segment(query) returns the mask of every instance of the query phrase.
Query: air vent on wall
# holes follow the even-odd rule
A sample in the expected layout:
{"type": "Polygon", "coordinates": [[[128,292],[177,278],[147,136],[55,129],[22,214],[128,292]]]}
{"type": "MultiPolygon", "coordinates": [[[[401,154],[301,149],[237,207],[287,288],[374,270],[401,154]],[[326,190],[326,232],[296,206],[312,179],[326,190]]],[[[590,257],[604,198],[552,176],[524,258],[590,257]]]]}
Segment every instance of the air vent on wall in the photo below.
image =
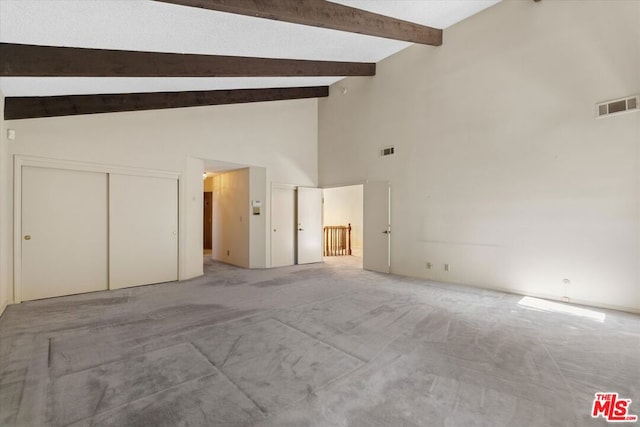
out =
{"type": "Polygon", "coordinates": [[[392,147],[387,147],[380,150],[380,156],[387,156],[395,154],[395,147],[391,146],[392,147]]]}
{"type": "Polygon", "coordinates": [[[640,111],[640,96],[633,96],[605,102],[597,104],[597,111],[596,113],[598,118],[627,112],[640,111]]]}

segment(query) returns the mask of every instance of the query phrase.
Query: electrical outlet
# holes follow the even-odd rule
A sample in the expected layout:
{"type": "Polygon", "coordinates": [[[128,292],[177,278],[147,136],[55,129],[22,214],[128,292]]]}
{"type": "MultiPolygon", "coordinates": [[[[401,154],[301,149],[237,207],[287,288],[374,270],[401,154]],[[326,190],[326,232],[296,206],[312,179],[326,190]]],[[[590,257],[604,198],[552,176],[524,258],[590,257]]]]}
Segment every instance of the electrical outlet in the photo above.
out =
{"type": "Polygon", "coordinates": [[[450,265],[447,263],[445,263],[444,266],[444,270],[445,272],[449,272],[450,270],[450,265]]]}
{"type": "Polygon", "coordinates": [[[432,263],[430,262],[426,262],[426,269],[432,269],[432,263]]]}

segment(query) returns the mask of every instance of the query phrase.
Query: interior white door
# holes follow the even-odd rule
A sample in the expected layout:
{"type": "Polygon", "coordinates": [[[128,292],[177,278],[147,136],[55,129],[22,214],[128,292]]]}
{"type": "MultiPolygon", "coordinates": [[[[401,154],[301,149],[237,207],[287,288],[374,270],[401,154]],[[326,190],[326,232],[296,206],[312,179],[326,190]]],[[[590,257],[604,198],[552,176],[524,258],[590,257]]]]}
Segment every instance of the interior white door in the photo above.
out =
{"type": "Polygon", "coordinates": [[[178,280],[178,181],[170,178],[109,174],[109,217],[110,221],[109,244],[109,285],[111,289],[172,281],[178,280]]]}
{"type": "Polygon", "coordinates": [[[391,234],[390,221],[390,182],[372,182],[364,185],[363,237],[363,269],[386,273],[390,272],[390,238],[391,234]]]}
{"type": "Polygon", "coordinates": [[[322,189],[314,188],[298,187],[297,194],[297,263],[302,264],[320,262],[322,261],[322,189]]]}
{"type": "Polygon", "coordinates": [[[295,215],[295,192],[294,188],[273,187],[271,199],[271,223],[272,227],[271,240],[271,267],[288,266],[295,264],[295,232],[296,228],[295,215]]]}
{"type": "Polygon", "coordinates": [[[107,259],[107,198],[107,174],[79,171],[22,166],[21,209],[21,279],[18,298],[23,301],[102,290],[107,289],[108,274],[107,259]]]}

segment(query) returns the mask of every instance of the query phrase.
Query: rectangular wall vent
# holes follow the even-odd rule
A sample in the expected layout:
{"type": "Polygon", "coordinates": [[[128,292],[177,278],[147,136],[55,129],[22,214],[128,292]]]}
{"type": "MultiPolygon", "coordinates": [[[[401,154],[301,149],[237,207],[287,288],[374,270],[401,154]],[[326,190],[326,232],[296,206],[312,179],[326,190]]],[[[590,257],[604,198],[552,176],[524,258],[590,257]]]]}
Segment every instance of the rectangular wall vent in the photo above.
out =
{"type": "Polygon", "coordinates": [[[640,111],[640,96],[632,96],[614,100],[608,101],[601,103],[597,104],[597,117],[603,117],[627,112],[640,111]]]}
{"type": "Polygon", "coordinates": [[[380,150],[380,156],[387,156],[395,154],[395,147],[391,146],[393,147],[387,147],[380,150]]]}

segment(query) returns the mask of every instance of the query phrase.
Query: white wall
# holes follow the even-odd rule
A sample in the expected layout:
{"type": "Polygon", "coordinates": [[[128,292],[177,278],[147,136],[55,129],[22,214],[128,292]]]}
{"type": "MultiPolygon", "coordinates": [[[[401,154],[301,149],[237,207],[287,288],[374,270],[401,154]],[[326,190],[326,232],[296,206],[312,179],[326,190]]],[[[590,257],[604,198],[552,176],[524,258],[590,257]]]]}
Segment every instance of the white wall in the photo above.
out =
{"type": "Polygon", "coordinates": [[[569,1],[547,0],[539,3],[528,1],[505,1],[446,30],[441,48],[415,45],[379,63],[375,78],[349,78],[331,87],[330,97],[319,101],[319,179],[321,187],[368,180],[389,180],[392,184],[392,272],[552,298],[570,297],[573,301],[640,311],[640,172],[640,112],[595,120],[595,103],[640,92],[640,1],[569,1]],[[397,155],[380,159],[378,150],[394,143],[397,155]],[[444,262],[452,264],[450,273],[443,272],[444,262]],[[426,261],[434,263],[434,270],[425,269],[426,261]]]}
{"type": "Polygon", "coordinates": [[[180,248],[179,253],[184,255],[179,257],[179,262],[181,267],[179,271],[181,280],[203,275],[203,206],[202,175],[204,168],[204,161],[198,158],[186,157],[179,191],[187,197],[180,197],[181,206],[179,218],[180,226],[180,248]]]}
{"type": "Polygon", "coordinates": [[[348,186],[323,189],[323,196],[324,200],[323,209],[323,226],[340,225],[347,225],[350,223],[352,227],[352,249],[362,249],[363,217],[363,185],[348,186]]]}
{"type": "MultiPolygon", "coordinates": [[[[249,266],[252,268],[265,268],[269,265],[265,256],[267,252],[267,240],[263,237],[268,234],[270,237],[270,226],[267,226],[266,217],[267,182],[266,178],[267,172],[265,168],[257,167],[249,167],[249,200],[246,209],[250,224],[249,237],[249,266]],[[251,203],[253,201],[258,201],[262,204],[259,215],[254,215],[251,203]]],[[[270,190],[271,188],[271,183],[267,183],[270,190]]],[[[269,252],[269,260],[271,259],[269,252]]]]}
{"type": "Polygon", "coordinates": [[[181,278],[202,274],[202,186],[203,158],[266,168],[264,191],[265,215],[255,221],[264,221],[263,236],[254,236],[263,251],[260,257],[264,266],[270,258],[267,227],[269,219],[270,181],[289,182],[296,185],[317,186],[317,100],[303,100],[179,109],[7,121],[2,126],[16,130],[16,141],[8,141],[4,130],[0,136],[0,158],[5,166],[1,174],[0,192],[3,202],[0,210],[1,230],[2,265],[7,266],[1,271],[0,295],[7,295],[7,301],[13,301],[12,264],[13,206],[12,202],[13,180],[12,157],[16,154],[177,172],[182,174],[180,214],[181,222],[181,278]]]}

